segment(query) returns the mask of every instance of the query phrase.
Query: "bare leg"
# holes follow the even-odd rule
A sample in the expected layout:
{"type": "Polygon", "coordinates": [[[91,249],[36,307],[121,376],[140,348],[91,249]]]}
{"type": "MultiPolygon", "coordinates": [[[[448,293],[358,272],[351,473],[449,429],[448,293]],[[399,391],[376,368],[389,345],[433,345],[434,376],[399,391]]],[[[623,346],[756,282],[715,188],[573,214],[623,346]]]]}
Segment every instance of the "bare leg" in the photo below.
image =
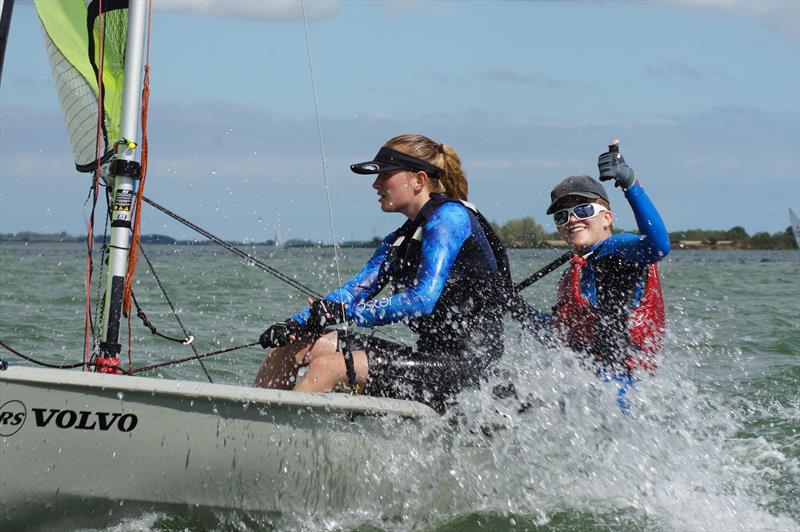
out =
{"type": "MultiPolygon", "coordinates": [[[[348,382],[346,367],[342,352],[336,350],[335,336],[332,342],[316,342],[308,355],[308,368],[305,374],[295,387],[294,391],[315,392],[323,392],[331,390],[338,384],[348,382]]],[[[365,351],[353,351],[354,368],[356,373],[356,382],[363,388],[366,383],[368,368],[367,357],[365,351]]]]}
{"type": "Polygon", "coordinates": [[[312,345],[310,340],[302,340],[282,347],[268,350],[256,377],[254,385],[257,387],[290,390],[294,387],[299,369],[305,364],[306,357],[312,345]]]}

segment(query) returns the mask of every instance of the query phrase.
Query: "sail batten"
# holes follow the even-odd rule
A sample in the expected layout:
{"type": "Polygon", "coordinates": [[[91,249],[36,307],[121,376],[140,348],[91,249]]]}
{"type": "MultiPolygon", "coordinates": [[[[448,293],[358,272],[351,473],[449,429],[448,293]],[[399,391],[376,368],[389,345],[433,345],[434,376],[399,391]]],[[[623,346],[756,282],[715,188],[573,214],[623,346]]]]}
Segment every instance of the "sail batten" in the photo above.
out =
{"type": "Polygon", "coordinates": [[[114,142],[120,141],[120,118],[124,76],[124,66],[127,20],[127,1],[103,1],[102,22],[98,17],[100,1],[64,0],[57,1],[35,0],[36,10],[42,24],[47,51],[77,169],[83,172],[91,172],[96,168],[98,153],[104,162],[114,154],[114,142]],[[98,89],[98,70],[102,70],[102,99],[98,89]],[[102,106],[102,120],[98,120],[98,105],[102,106]],[[98,133],[98,123],[102,128],[98,133]]]}

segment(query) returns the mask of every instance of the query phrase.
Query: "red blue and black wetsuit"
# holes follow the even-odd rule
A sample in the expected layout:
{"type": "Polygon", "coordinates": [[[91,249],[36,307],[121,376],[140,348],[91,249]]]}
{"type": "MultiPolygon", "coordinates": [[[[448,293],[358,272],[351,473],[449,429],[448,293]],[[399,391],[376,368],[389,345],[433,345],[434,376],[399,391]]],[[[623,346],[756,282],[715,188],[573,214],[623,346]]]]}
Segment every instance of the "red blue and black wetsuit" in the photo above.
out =
{"type": "MultiPolygon", "coordinates": [[[[425,204],[416,218],[408,221],[385,238],[363,269],[340,288],[328,295],[325,299],[347,303],[346,318],[361,327],[373,327],[404,321],[418,336],[416,350],[377,338],[360,336],[353,348],[367,351],[369,367],[367,393],[420,400],[438,407],[441,400],[468,385],[473,384],[503,352],[503,314],[511,283],[507,257],[502,245],[482,215],[471,205],[436,194],[425,204]],[[384,298],[373,299],[388,284],[393,292],[384,298]]],[[[302,324],[310,317],[307,310],[290,318],[302,324]]]]}
{"type": "Polygon", "coordinates": [[[585,253],[593,252],[587,261],[576,255],[559,283],[558,302],[550,315],[541,313],[531,307],[523,323],[547,337],[556,339],[577,351],[588,353],[599,366],[617,372],[627,373],[634,368],[655,369],[653,354],[662,346],[664,331],[664,306],[657,263],[669,253],[669,238],[664,222],[638,181],[625,192],[635,216],[640,235],[625,233],[614,235],[588,249],[585,253]]]}

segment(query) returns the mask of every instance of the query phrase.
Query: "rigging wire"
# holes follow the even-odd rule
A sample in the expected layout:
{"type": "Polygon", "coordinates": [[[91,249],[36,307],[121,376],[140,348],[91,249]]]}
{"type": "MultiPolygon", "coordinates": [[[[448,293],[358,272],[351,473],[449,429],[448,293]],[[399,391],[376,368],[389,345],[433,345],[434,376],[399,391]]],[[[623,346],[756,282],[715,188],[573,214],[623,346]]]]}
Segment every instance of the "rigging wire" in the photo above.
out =
{"type": "MultiPolygon", "coordinates": [[[[328,209],[330,226],[334,252],[334,262],[335,262],[340,299],[342,310],[342,315],[345,315],[345,305],[341,287],[342,285],[339,250],[336,240],[334,218],[327,168],[327,162],[325,154],[316,86],[313,65],[307,16],[306,17],[305,1],[301,0],[306,42],[306,46],[315,111],[316,122],[321,156],[325,190],[328,209]]],[[[374,329],[373,333],[379,333],[400,343],[403,343],[393,335],[385,331],[378,329],[374,329]]],[[[343,323],[344,336],[348,336],[348,324],[346,319],[343,323]]]]}
{"type": "Polygon", "coordinates": [[[167,208],[143,195],[142,201],[148,204],[201,235],[212,241],[223,248],[244,259],[249,263],[270,274],[306,295],[314,299],[321,299],[323,296],[276,269],[268,265],[242,250],[232,245],[167,208]]]}
{"type": "MultiPolygon", "coordinates": [[[[305,5],[305,1],[301,0],[308,62],[314,105],[324,183],[334,255],[339,294],[339,302],[342,317],[346,315],[346,306],[343,294],[339,250],[338,251],[332,202],[331,198],[321,123],[312,57],[308,24],[305,5]]],[[[358,388],[354,366],[352,350],[349,343],[348,324],[347,319],[342,319],[343,329],[337,332],[337,341],[340,345],[344,360],[348,381],[353,393],[358,393],[358,388]]]]}
{"type": "Polygon", "coordinates": [[[186,339],[184,344],[188,343],[194,353],[195,357],[199,363],[209,382],[212,383],[213,381],[209,373],[202,360],[200,359],[199,354],[193,342],[190,341],[191,337],[188,332],[167,293],[149,258],[146,254],[140,242],[139,244],[139,248],[153,275],[164,297],[183,332],[186,339]]]}
{"type": "MultiPolygon", "coordinates": [[[[315,110],[316,123],[319,143],[325,190],[328,210],[331,235],[333,246],[338,286],[342,287],[342,281],[340,267],[340,261],[335,230],[334,217],[327,168],[321,123],[312,57],[309,32],[305,6],[305,1],[301,0],[301,4],[303,16],[308,63],[315,110]]],[[[344,315],[344,300],[342,296],[340,287],[340,301],[342,308],[342,312],[344,315]]],[[[344,324],[345,332],[347,331],[347,324],[345,320],[344,324]]]]}

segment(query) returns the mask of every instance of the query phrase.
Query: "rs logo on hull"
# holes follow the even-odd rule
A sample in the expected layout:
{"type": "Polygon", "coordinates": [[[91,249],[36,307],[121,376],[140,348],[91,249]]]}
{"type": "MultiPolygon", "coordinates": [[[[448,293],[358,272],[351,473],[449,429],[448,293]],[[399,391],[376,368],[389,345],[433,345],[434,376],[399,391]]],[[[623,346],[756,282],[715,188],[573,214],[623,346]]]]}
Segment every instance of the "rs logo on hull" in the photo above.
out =
{"type": "Polygon", "coordinates": [[[27,410],[25,406],[22,402],[15,400],[4,403],[0,408],[0,436],[7,437],[16,433],[22,426],[27,416],[27,410]]]}

